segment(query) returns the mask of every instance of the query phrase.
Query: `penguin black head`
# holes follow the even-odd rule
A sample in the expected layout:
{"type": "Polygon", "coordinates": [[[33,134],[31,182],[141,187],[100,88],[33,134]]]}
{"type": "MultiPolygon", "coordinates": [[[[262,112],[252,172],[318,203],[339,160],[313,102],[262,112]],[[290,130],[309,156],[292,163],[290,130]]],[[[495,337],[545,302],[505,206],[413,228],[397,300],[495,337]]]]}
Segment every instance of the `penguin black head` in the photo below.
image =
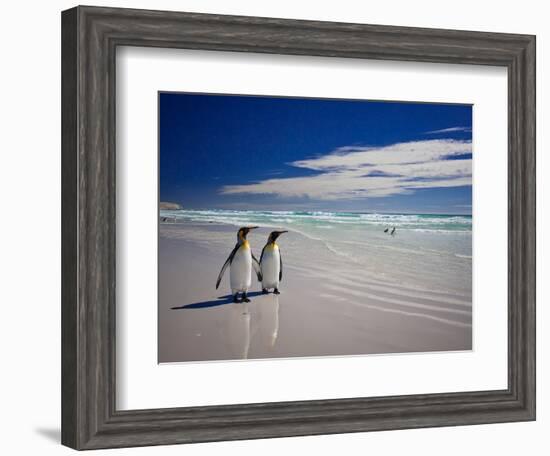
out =
{"type": "Polygon", "coordinates": [[[256,229],[260,227],[257,226],[251,226],[247,227],[242,227],[239,229],[237,234],[238,240],[242,241],[246,240],[246,237],[250,230],[256,229]]]}
{"type": "Polygon", "coordinates": [[[285,230],[286,231],[275,231],[271,232],[268,239],[268,243],[272,243],[276,241],[276,240],[281,234],[289,232],[285,230]]]}

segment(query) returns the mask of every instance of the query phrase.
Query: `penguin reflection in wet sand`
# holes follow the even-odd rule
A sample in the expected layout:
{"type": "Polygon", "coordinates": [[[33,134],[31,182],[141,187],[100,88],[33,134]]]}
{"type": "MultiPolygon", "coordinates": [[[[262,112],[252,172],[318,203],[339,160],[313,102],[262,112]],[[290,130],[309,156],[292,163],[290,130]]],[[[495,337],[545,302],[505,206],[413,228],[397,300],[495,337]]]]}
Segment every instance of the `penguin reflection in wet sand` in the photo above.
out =
{"type": "Polygon", "coordinates": [[[262,251],[260,259],[260,263],[262,278],[262,291],[264,294],[268,293],[268,289],[272,288],[274,289],[273,294],[280,294],[278,289],[280,281],[282,280],[282,274],[283,268],[281,254],[278,246],[276,240],[280,235],[288,231],[272,231],[269,236],[267,242],[262,251]]]}
{"type": "Polygon", "coordinates": [[[222,267],[216,283],[217,290],[227,267],[230,266],[230,285],[233,298],[233,302],[251,302],[247,296],[247,292],[251,286],[251,274],[253,268],[257,276],[258,281],[262,281],[262,277],[259,263],[252,252],[247,237],[250,230],[258,228],[256,225],[252,227],[243,227],[238,230],[237,237],[237,243],[222,267]],[[240,292],[241,298],[237,299],[240,292]]]}

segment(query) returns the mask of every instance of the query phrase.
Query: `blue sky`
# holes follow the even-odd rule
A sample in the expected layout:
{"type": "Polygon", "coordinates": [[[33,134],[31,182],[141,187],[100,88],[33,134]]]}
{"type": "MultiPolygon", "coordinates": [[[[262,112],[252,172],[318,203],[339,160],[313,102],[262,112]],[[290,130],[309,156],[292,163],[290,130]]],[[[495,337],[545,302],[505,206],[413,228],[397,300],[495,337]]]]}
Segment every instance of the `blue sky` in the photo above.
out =
{"type": "Polygon", "coordinates": [[[310,210],[471,214],[472,110],[470,105],[456,105],[366,101],[171,93],[159,93],[160,200],[177,202],[190,209],[310,210]]]}

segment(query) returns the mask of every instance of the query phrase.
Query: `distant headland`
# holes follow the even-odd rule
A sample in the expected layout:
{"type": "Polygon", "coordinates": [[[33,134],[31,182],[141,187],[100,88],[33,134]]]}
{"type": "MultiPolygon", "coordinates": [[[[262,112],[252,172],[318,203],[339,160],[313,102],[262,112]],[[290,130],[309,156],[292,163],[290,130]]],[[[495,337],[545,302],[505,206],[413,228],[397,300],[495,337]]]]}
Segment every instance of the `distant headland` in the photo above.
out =
{"type": "Polygon", "coordinates": [[[160,202],[159,205],[159,209],[162,210],[180,210],[184,208],[180,205],[180,204],[172,202],[160,202]]]}

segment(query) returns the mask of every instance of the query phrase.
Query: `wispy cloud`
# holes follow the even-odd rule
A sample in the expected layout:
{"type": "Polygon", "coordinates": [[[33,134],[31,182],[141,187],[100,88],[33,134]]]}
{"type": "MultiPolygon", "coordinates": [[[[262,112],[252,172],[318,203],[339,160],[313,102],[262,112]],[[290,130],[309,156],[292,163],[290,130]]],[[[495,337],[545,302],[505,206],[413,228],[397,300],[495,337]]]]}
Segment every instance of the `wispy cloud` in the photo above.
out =
{"type": "Polygon", "coordinates": [[[470,132],[473,130],[469,127],[465,127],[458,126],[454,127],[451,127],[438,130],[429,131],[424,134],[439,134],[457,132],[470,132]]]}
{"type": "Polygon", "coordinates": [[[471,159],[463,159],[463,155],[471,153],[471,141],[464,141],[449,139],[430,140],[399,143],[383,147],[343,147],[323,156],[293,162],[288,165],[319,172],[311,176],[284,178],[272,178],[248,184],[223,186],[220,191],[223,194],[270,194],[282,197],[304,197],[320,200],[334,200],[382,197],[399,194],[409,194],[418,189],[426,188],[466,186],[471,184],[471,159]]]}

